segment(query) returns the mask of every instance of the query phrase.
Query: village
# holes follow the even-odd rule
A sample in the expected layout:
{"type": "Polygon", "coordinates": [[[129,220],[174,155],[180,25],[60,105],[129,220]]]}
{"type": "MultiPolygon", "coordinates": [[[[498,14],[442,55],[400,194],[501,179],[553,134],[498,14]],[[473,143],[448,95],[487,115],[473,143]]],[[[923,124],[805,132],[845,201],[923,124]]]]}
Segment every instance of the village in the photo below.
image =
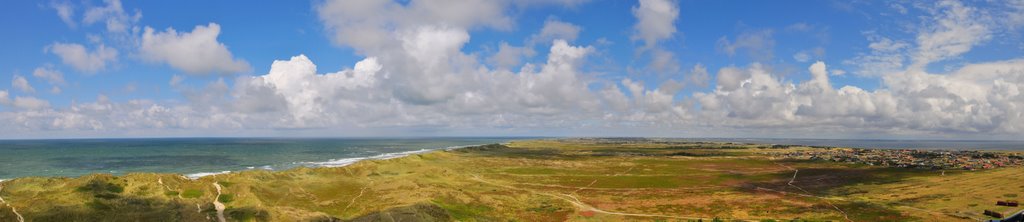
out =
{"type": "Polygon", "coordinates": [[[1019,166],[1024,165],[1024,156],[1018,153],[1010,153],[964,150],[924,150],[902,149],[871,149],[849,148],[817,148],[815,149],[773,154],[774,157],[779,158],[813,160],[823,160],[837,162],[855,163],[879,166],[903,168],[938,169],[961,169],[965,170],[988,169],[1011,166],[1019,166]]]}

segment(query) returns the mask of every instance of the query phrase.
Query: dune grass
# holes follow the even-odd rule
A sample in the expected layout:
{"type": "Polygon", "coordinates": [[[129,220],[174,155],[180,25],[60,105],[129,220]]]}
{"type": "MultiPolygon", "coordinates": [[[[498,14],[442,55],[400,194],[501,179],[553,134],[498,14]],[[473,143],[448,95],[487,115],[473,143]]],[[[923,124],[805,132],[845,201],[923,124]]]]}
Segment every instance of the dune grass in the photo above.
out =
{"type": "MultiPolygon", "coordinates": [[[[770,160],[768,153],[810,149],[806,147],[771,148],[767,146],[718,143],[601,143],[585,140],[532,140],[513,142],[507,146],[493,145],[413,155],[397,159],[365,161],[339,168],[301,168],[276,172],[257,170],[210,176],[193,180],[170,174],[91,175],[77,178],[21,178],[4,182],[0,196],[30,221],[65,221],[73,217],[91,221],[208,221],[215,212],[212,203],[217,193],[212,184],[216,182],[224,188],[218,200],[228,206],[225,213],[229,221],[304,221],[413,219],[427,221],[490,221],[507,220],[530,221],[592,221],[625,220],[684,221],[697,218],[760,221],[843,221],[847,217],[856,221],[957,221],[982,219],[981,211],[986,209],[1007,212],[1015,209],[994,206],[994,200],[1015,200],[1024,190],[1018,179],[1024,172],[1022,167],[980,171],[947,171],[943,177],[939,171],[898,169],[814,161],[770,160]],[[800,169],[796,180],[790,168],[800,169]]],[[[0,221],[10,217],[12,209],[0,205],[0,221]]]]}

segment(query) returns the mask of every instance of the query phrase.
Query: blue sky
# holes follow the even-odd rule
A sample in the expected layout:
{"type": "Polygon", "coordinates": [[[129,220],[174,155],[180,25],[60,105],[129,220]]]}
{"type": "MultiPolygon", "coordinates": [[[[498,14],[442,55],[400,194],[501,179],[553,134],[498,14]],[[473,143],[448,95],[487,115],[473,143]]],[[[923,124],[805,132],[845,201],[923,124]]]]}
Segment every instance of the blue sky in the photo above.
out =
{"type": "Polygon", "coordinates": [[[894,137],[898,138],[939,137],[1011,138],[1021,132],[1021,97],[1015,87],[1021,86],[1023,1],[907,1],[885,2],[837,1],[713,1],[661,0],[623,1],[572,0],[552,1],[408,1],[372,0],[344,1],[172,1],[56,1],[10,2],[0,14],[0,28],[10,33],[0,37],[0,120],[8,137],[79,137],[140,136],[255,135],[259,136],[494,135],[610,135],[696,137],[894,137]],[[70,45],[84,46],[86,54],[74,58],[60,47],[70,45]],[[358,63],[371,60],[365,67],[381,66],[360,80],[358,63]],[[570,61],[553,60],[560,49],[579,50],[580,55],[565,54],[570,61]],[[274,62],[280,60],[282,77],[268,75],[274,62]],[[218,28],[212,37],[189,36],[212,27],[218,28]],[[316,66],[318,72],[302,74],[306,61],[316,66]],[[815,77],[813,65],[820,62],[823,75],[815,77]],[[101,56],[102,47],[117,54],[101,56]]]}

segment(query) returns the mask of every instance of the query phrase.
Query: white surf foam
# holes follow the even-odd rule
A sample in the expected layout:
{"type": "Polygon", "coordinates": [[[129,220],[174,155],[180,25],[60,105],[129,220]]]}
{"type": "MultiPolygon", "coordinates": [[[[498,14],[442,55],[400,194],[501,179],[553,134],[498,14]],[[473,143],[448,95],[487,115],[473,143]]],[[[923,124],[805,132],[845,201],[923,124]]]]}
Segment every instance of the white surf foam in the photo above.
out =
{"type": "Polygon", "coordinates": [[[415,154],[419,154],[429,152],[434,150],[432,149],[422,149],[418,150],[408,151],[402,152],[390,153],[386,153],[368,157],[360,157],[348,158],[334,159],[326,161],[320,162],[304,162],[308,164],[321,167],[341,167],[349,165],[364,160],[383,160],[397,158],[415,154]]]}
{"type": "Polygon", "coordinates": [[[189,174],[185,175],[188,178],[194,180],[202,177],[221,174],[226,174],[232,172],[230,171],[222,171],[220,172],[205,172],[189,174]]]}
{"type": "Polygon", "coordinates": [[[478,146],[487,145],[485,144],[478,144],[476,145],[469,145],[453,146],[447,147],[442,150],[452,150],[464,148],[478,146]]]}
{"type": "Polygon", "coordinates": [[[333,159],[328,161],[320,162],[304,162],[304,164],[322,167],[341,167],[353,164],[360,161],[367,160],[383,160],[396,158],[403,157],[416,154],[420,154],[429,152],[437,150],[452,150],[469,147],[485,145],[487,144],[475,144],[473,145],[469,145],[451,146],[439,149],[423,149],[410,151],[390,153],[386,153],[368,157],[359,157],[349,158],[333,159]]]}
{"type": "MultiPolygon", "coordinates": [[[[452,150],[469,147],[485,145],[486,144],[477,144],[475,145],[470,145],[452,146],[439,149],[424,149],[409,151],[390,153],[386,153],[365,157],[359,157],[335,159],[321,162],[310,162],[292,163],[295,164],[301,164],[319,167],[341,167],[353,164],[365,160],[383,160],[403,157],[416,154],[420,154],[438,150],[452,150]]],[[[231,171],[223,171],[219,172],[203,172],[184,175],[188,178],[193,180],[202,177],[221,174],[231,173],[231,171]]],[[[258,168],[266,170],[274,170],[271,166],[267,165],[258,168]]],[[[246,167],[246,169],[251,170],[257,167],[246,167]]]]}
{"type": "Polygon", "coordinates": [[[260,167],[250,166],[245,168],[248,170],[260,169],[263,170],[271,170],[269,171],[275,170],[269,165],[265,165],[260,167]]]}

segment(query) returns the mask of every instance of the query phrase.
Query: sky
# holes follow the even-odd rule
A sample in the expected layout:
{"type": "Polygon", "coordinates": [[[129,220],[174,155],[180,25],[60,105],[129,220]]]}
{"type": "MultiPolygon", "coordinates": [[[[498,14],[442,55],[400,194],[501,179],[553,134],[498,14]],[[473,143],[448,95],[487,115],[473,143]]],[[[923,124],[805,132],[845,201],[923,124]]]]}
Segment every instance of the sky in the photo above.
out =
{"type": "Polygon", "coordinates": [[[112,0],[11,1],[0,9],[0,59],[0,138],[217,137],[386,137],[479,136],[588,136],[924,139],[1020,140],[1024,127],[1024,0],[944,1],[879,1],[509,0],[128,1],[112,0]]]}

